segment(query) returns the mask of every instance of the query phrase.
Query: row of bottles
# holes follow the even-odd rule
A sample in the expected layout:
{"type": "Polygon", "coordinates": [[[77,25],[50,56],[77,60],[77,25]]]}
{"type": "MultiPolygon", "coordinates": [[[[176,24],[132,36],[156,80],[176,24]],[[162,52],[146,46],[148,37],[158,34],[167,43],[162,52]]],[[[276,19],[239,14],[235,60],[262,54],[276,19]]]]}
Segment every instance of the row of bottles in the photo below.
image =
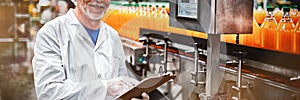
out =
{"type": "MultiPolygon", "coordinates": [[[[285,52],[296,53],[300,54],[300,23],[299,18],[295,17],[298,13],[298,10],[295,9],[291,11],[289,7],[283,7],[282,12],[283,10],[283,14],[280,20],[276,19],[276,13],[272,7],[268,6],[266,16],[261,24],[258,28],[252,27],[254,28],[254,32],[258,30],[259,30],[260,41],[259,39],[258,42],[260,42],[258,46],[264,48],[272,50],[276,50],[285,52]]],[[[262,21],[260,20],[255,20],[259,26],[259,21],[262,21]]]]}
{"type": "MultiPolygon", "coordinates": [[[[163,5],[155,6],[157,5],[150,4],[144,5],[146,4],[135,5],[137,6],[127,4],[125,5],[117,7],[108,14],[110,20],[105,21],[112,26],[118,31],[119,31],[120,35],[134,39],[139,38],[139,34],[131,34],[134,33],[139,33],[140,28],[145,28],[147,29],[161,31],[175,33],[202,38],[206,37],[205,33],[198,32],[186,30],[181,28],[169,27],[169,19],[168,14],[162,13],[158,13],[158,11],[167,10],[167,5],[163,10],[163,5]]],[[[244,45],[261,48],[272,50],[276,50],[282,52],[293,53],[300,54],[300,44],[299,46],[300,40],[300,29],[295,26],[300,27],[300,25],[290,24],[291,25],[284,24],[280,24],[276,20],[273,13],[276,9],[272,8],[268,8],[268,15],[266,15],[264,19],[263,17],[263,21],[260,26],[254,18],[253,23],[253,34],[240,34],[240,44],[244,45]],[[284,28],[278,28],[282,26],[284,28]]],[[[230,43],[235,43],[236,36],[235,34],[229,35],[231,34],[222,35],[222,41],[230,43]]],[[[290,20],[282,20],[282,23],[291,23],[292,19],[290,20]]],[[[282,15],[281,19],[282,18],[288,18],[286,15],[286,17],[282,15]]],[[[291,11],[288,9],[286,8],[286,12],[291,11]]],[[[290,16],[290,13],[287,14],[290,16]]]]}
{"type": "Polygon", "coordinates": [[[125,4],[118,9],[120,13],[134,14],[138,16],[149,16],[160,17],[164,17],[168,16],[169,12],[169,7],[165,5],[157,5],[147,4],[149,5],[145,4],[125,4]]]}
{"type": "Polygon", "coordinates": [[[113,20],[107,20],[106,23],[108,23],[115,28],[115,29],[123,34],[128,37],[138,37],[138,34],[131,34],[133,33],[137,33],[136,30],[140,30],[139,27],[143,28],[159,30],[165,30],[169,27],[167,22],[169,19],[168,15],[169,11],[169,8],[167,4],[156,4],[150,3],[148,4],[124,4],[121,6],[116,6],[115,8],[111,8],[113,9],[111,14],[106,14],[109,15],[110,19],[115,19],[113,20]]]}
{"type": "MultiPolygon", "coordinates": [[[[260,26],[266,17],[268,13],[267,8],[266,10],[262,8],[262,6],[263,5],[259,4],[257,9],[254,9],[254,13],[253,15],[256,21],[260,26]]],[[[289,11],[290,17],[291,17],[294,24],[296,24],[298,21],[300,17],[300,13],[299,13],[297,8],[299,7],[296,5],[291,5],[289,11]]],[[[285,5],[284,4],[281,10],[279,7],[279,5],[275,5],[274,10],[271,12],[274,14],[274,18],[275,18],[277,23],[279,23],[284,14],[283,8],[289,7],[285,5]]],[[[271,7],[269,4],[268,7],[271,7]]]]}

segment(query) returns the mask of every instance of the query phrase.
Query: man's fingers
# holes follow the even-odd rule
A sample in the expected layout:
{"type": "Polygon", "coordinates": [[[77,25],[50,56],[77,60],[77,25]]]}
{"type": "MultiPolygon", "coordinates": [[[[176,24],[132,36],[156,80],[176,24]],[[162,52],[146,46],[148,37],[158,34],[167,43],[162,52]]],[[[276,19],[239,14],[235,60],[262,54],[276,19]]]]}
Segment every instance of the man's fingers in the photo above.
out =
{"type": "Polygon", "coordinates": [[[131,98],[131,100],[149,100],[150,98],[147,93],[144,92],[141,94],[142,98],[143,99],[135,98],[131,98]]]}
{"type": "Polygon", "coordinates": [[[149,100],[150,98],[147,93],[143,92],[141,95],[143,98],[143,100],[149,100]]]}
{"type": "Polygon", "coordinates": [[[140,100],[142,99],[135,98],[131,98],[131,100],[140,100]]]}

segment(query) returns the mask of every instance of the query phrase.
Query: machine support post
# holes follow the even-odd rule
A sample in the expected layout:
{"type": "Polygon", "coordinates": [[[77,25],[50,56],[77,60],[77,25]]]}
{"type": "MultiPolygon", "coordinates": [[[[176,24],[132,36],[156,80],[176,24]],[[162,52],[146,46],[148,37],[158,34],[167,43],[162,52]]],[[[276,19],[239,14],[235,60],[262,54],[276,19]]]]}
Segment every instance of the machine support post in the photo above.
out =
{"type": "Polygon", "coordinates": [[[198,76],[199,72],[199,66],[198,62],[199,58],[199,53],[197,45],[196,44],[194,48],[195,50],[194,54],[195,53],[194,57],[195,55],[195,61],[194,59],[195,67],[195,86],[198,86],[198,80],[199,82],[198,78],[199,74],[198,76]]]}
{"type": "Polygon", "coordinates": [[[220,34],[208,34],[207,45],[207,61],[206,84],[206,100],[208,100],[215,95],[218,91],[218,89],[221,83],[222,79],[222,75],[219,67],[220,59],[220,34]]]}
{"type": "Polygon", "coordinates": [[[164,63],[164,73],[167,73],[167,69],[168,57],[168,53],[167,48],[168,50],[168,45],[169,45],[167,40],[165,38],[164,43],[165,41],[164,48],[164,53],[163,51],[164,57],[163,56],[164,62],[163,60],[164,63]]]}

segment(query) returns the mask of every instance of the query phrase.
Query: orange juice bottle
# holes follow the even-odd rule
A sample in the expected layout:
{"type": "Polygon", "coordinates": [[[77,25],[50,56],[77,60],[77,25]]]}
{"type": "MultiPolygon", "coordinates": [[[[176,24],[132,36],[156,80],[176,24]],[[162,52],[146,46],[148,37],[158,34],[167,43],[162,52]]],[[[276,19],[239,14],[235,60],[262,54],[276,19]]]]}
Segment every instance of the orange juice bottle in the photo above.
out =
{"type": "Polygon", "coordinates": [[[294,42],[293,47],[293,51],[298,54],[300,54],[300,21],[298,21],[295,28],[295,32],[293,37],[295,38],[293,38],[294,42]]]}
{"type": "Polygon", "coordinates": [[[162,5],[156,5],[156,7],[158,10],[159,13],[162,9],[162,5]]]}
{"type": "MultiPolygon", "coordinates": [[[[299,21],[300,17],[300,12],[298,10],[297,19],[296,19],[298,23],[300,20],[299,21]]],[[[295,23],[295,25],[296,25],[296,24],[295,23]]]]}
{"type": "Polygon", "coordinates": [[[35,7],[36,6],[32,3],[30,4],[29,4],[28,8],[28,12],[31,17],[32,15],[32,11],[35,7]]]}
{"type": "Polygon", "coordinates": [[[150,26],[147,28],[152,29],[153,26],[154,28],[154,23],[153,25],[154,21],[153,17],[154,19],[153,14],[153,10],[152,12],[153,7],[152,4],[149,4],[147,8],[147,22],[149,22],[148,26],[150,26]]]}
{"type": "Polygon", "coordinates": [[[162,30],[166,30],[169,25],[168,25],[167,21],[169,20],[168,13],[167,13],[165,5],[162,5],[162,8],[160,12],[160,16],[161,20],[160,18],[161,28],[162,30]]]}
{"type": "Polygon", "coordinates": [[[164,9],[166,9],[168,16],[170,14],[170,10],[168,6],[164,9]]]}
{"type": "Polygon", "coordinates": [[[159,16],[160,16],[160,12],[162,8],[161,6],[157,5],[156,4],[156,9],[155,13],[156,17],[159,16]]]}
{"type": "Polygon", "coordinates": [[[255,19],[254,18],[253,16],[253,25],[252,23],[253,27],[253,31],[252,34],[243,34],[239,35],[242,37],[240,38],[243,38],[241,42],[242,44],[250,46],[254,46],[255,42],[255,36],[253,35],[256,35],[260,33],[260,28],[255,19]]]}
{"type": "Polygon", "coordinates": [[[141,6],[138,4],[134,4],[134,8],[133,12],[135,15],[136,16],[140,16],[140,12],[141,6]]]}
{"type": "Polygon", "coordinates": [[[155,14],[157,10],[156,6],[154,6],[150,5],[150,7],[151,11],[150,11],[153,16],[155,14]]]}
{"type": "Polygon", "coordinates": [[[298,8],[297,10],[298,6],[297,5],[293,5],[291,6],[290,15],[292,20],[295,25],[297,23],[299,18],[298,17],[298,8]]]}
{"type": "Polygon", "coordinates": [[[130,6],[129,4],[124,4],[124,8],[125,8],[123,11],[124,18],[121,18],[121,20],[124,24],[127,20],[128,21],[129,18],[130,6]]]}
{"type": "Polygon", "coordinates": [[[259,25],[261,25],[264,20],[264,19],[266,16],[266,11],[263,9],[261,4],[259,4],[258,7],[254,12],[254,17],[256,21],[258,24],[259,25]]]}
{"type": "Polygon", "coordinates": [[[249,43],[252,45],[250,46],[259,47],[261,46],[261,37],[260,32],[261,34],[260,30],[261,31],[259,24],[255,21],[253,21],[253,33],[249,35],[251,35],[249,41],[250,39],[249,43]]]}
{"type": "Polygon", "coordinates": [[[283,8],[284,14],[284,15],[280,21],[276,29],[277,31],[277,42],[276,49],[280,51],[289,52],[291,52],[292,51],[293,41],[292,39],[293,33],[295,26],[293,23],[291,18],[290,17],[289,11],[290,9],[289,7],[285,7],[283,8]]]}
{"type": "Polygon", "coordinates": [[[276,49],[276,29],[277,23],[273,15],[273,8],[270,6],[268,6],[267,9],[268,12],[266,17],[264,21],[261,26],[261,43],[263,48],[270,49],[274,49],[272,50],[276,49]]]}
{"type": "Polygon", "coordinates": [[[160,14],[164,16],[167,15],[168,15],[167,12],[165,5],[162,5],[162,10],[161,8],[160,14]]]}
{"type": "Polygon", "coordinates": [[[142,4],[141,6],[142,8],[140,10],[142,16],[146,16],[147,14],[147,5],[146,4],[142,4]]]}
{"type": "Polygon", "coordinates": [[[152,6],[151,3],[150,5],[147,5],[147,7],[146,12],[148,17],[150,17],[152,12],[151,10],[152,6]]]}
{"type": "Polygon", "coordinates": [[[275,8],[273,13],[277,23],[279,23],[281,18],[282,18],[283,14],[283,11],[279,9],[279,5],[275,5],[275,8]]]}

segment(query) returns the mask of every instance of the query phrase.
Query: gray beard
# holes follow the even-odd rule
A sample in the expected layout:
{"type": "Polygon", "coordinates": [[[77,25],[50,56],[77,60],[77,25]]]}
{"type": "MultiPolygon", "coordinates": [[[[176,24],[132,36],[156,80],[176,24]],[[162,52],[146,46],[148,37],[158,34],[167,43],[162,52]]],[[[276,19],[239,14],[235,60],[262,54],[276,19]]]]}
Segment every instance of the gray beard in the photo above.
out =
{"type": "Polygon", "coordinates": [[[94,21],[96,21],[101,20],[101,19],[106,11],[104,12],[102,12],[101,16],[97,17],[93,17],[92,14],[87,10],[89,9],[86,9],[82,6],[79,7],[80,9],[84,14],[86,16],[90,19],[94,21]]]}

